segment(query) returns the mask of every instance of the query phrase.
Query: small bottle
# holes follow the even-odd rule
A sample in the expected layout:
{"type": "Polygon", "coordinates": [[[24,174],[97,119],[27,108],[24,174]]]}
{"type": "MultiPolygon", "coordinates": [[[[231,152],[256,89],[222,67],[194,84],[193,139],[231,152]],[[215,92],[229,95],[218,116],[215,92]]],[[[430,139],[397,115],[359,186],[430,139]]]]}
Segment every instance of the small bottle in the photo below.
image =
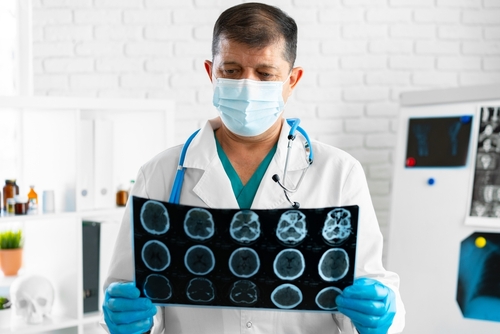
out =
{"type": "Polygon", "coordinates": [[[7,179],[9,180],[5,180],[5,185],[3,188],[3,195],[4,193],[3,202],[3,206],[6,210],[7,208],[7,201],[10,197],[14,199],[15,195],[19,195],[19,188],[17,184],[15,179],[7,179]]]}
{"type": "Polygon", "coordinates": [[[128,198],[128,190],[122,185],[120,185],[116,194],[116,205],[119,206],[126,206],[126,205],[128,198]]]}
{"type": "Polygon", "coordinates": [[[11,215],[15,214],[15,199],[11,197],[7,199],[6,203],[6,207],[5,207],[7,214],[11,215]]]}
{"type": "Polygon", "coordinates": [[[37,213],[38,211],[38,196],[37,194],[34,190],[34,186],[32,184],[30,187],[30,190],[28,194],[28,213],[37,213]]]}

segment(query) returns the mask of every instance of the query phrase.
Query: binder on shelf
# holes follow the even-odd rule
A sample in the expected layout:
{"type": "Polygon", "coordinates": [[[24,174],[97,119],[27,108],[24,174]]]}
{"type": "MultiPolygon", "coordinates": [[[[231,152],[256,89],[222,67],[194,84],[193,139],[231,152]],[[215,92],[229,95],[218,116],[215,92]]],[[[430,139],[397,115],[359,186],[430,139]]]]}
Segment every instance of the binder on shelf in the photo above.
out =
{"type": "Polygon", "coordinates": [[[79,210],[90,210],[94,209],[94,127],[93,120],[80,120],[80,187],[77,194],[79,210]]]}
{"type": "Polygon", "coordinates": [[[113,208],[115,205],[115,190],[113,187],[113,125],[112,121],[100,119],[95,119],[94,123],[94,197],[95,203],[94,207],[97,209],[106,208],[113,208]]]}
{"type": "Polygon", "coordinates": [[[95,312],[99,311],[99,302],[100,288],[99,284],[100,254],[100,223],[89,221],[82,221],[82,237],[83,271],[83,309],[84,313],[95,312]]]}

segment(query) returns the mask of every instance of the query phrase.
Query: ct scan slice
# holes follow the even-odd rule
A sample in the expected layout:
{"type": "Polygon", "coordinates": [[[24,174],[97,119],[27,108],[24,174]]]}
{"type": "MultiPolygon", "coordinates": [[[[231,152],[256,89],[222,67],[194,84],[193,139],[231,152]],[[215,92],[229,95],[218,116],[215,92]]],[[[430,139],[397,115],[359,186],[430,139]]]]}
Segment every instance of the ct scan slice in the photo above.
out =
{"type": "Polygon", "coordinates": [[[171,259],[169,251],[166,245],[159,241],[155,240],[150,240],[143,246],[142,251],[142,260],[145,265],[149,269],[153,271],[162,271],[168,267],[171,259]]]}
{"type": "Polygon", "coordinates": [[[244,210],[236,213],[233,217],[230,227],[230,233],[232,238],[236,241],[243,243],[249,243],[256,240],[260,235],[260,227],[259,216],[254,212],[250,210],[244,210]]]}
{"type": "Polygon", "coordinates": [[[215,230],[214,223],[211,213],[208,210],[200,208],[193,208],[186,214],[184,222],[184,229],[186,234],[191,238],[197,240],[204,240],[208,239],[213,236],[215,230]]]}
{"type": "Polygon", "coordinates": [[[277,255],[274,261],[273,266],[275,273],[277,277],[283,280],[293,280],[299,277],[303,274],[305,267],[305,261],[304,257],[300,251],[295,249],[284,249],[277,255]]]}
{"type": "Polygon", "coordinates": [[[142,296],[150,299],[155,305],[230,308],[250,308],[276,310],[294,310],[312,312],[338,312],[335,298],[348,286],[353,284],[355,273],[359,206],[332,207],[309,209],[294,209],[250,210],[199,208],[132,196],[130,200],[133,236],[131,243],[134,257],[135,283],[142,296]]]}
{"type": "Polygon", "coordinates": [[[256,284],[249,280],[241,280],[234,282],[231,288],[230,293],[230,300],[237,305],[245,306],[249,306],[253,305],[257,302],[258,298],[258,288],[256,284]]]}
{"type": "Polygon", "coordinates": [[[303,295],[299,288],[292,284],[287,283],[279,286],[272,292],[271,297],[272,301],[278,308],[285,309],[291,309],[295,307],[301,303],[303,299],[303,295]]]}
{"type": "Polygon", "coordinates": [[[301,211],[297,210],[291,210],[284,212],[281,216],[276,230],[276,234],[279,240],[286,244],[293,245],[297,244],[305,238],[307,234],[306,217],[301,211]]]}
{"type": "Polygon", "coordinates": [[[164,300],[168,300],[172,295],[172,288],[169,281],[165,276],[157,274],[150,274],[146,279],[144,283],[144,292],[147,297],[151,299],[164,300]]]}
{"type": "Polygon", "coordinates": [[[251,248],[246,247],[242,247],[235,250],[231,255],[229,259],[229,268],[235,277],[236,276],[242,278],[248,278],[256,274],[260,267],[260,260],[258,255],[256,251],[251,248]]]}
{"type": "Polygon", "coordinates": [[[143,205],[141,212],[141,222],[143,227],[148,233],[155,234],[163,234],[167,232],[169,228],[170,223],[168,213],[165,207],[160,203],[156,201],[150,200],[143,205]]]}
{"type": "Polygon", "coordinates": [[[186,253],[184,259],[185,265],[189,272],[196,275],[205,275],[212,271],[215,265],[215,258],[213,253],[210,248],[202,245],[193,245],[186,253]]]}
{"type": "Polygon", "coordinates": [[[318,268],[319,274],[322,279],[326,281],[336,281],[342,278],[347,274],[349,267],[349,259],[348,255],[344,249],[338,248],[332,248],[325,252],[322,256],[318,264],[318,268]]]}
{"type": "Polygon", "coordinates": [[[195,303],[206,303],[214,300],[215,296],[215,290],[212,282],[205,278],[201,278],[197,277],[199,278],[194,278],[189,281],[186,291],[186,295],[188,299],[195,303]]]}
{"type": "Polygon", "coordinates": [[[343,292],[339,289],[335,287],[327,287],[320,291],[317,295],[315,300],[317,305],[322,309],[326,310],[331,311],[337,310],[337,306],[335,301],[336,297],[342,293],[343,292]]]}
{"type": "Polygon", "coordinates": [[[351,216],[349,211],[343,208],[336,208],[328,213],[324,225],[322,232],[323,238],[329,243],[333,245],[339,245],[345,241],[350,236],[351,230],[351,216]]]}

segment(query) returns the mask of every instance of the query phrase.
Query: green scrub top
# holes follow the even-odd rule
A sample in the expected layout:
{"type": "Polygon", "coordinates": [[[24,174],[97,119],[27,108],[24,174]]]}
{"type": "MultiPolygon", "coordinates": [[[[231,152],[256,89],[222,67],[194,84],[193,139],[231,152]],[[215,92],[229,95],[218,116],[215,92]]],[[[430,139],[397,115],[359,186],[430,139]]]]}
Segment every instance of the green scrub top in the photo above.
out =
{"type": "Polygon", "coordinates": [[[215,137],[218,155],[226,173],[230,180],[234,194],[237,200],[240,209],[250,209],[254,198],[263,177],[276,151],[277,145],[276,143],[260,164],[255,172],[249,180],[246,185],[242,184],[241,180],[235,170],[217,139],[215,137]]]}

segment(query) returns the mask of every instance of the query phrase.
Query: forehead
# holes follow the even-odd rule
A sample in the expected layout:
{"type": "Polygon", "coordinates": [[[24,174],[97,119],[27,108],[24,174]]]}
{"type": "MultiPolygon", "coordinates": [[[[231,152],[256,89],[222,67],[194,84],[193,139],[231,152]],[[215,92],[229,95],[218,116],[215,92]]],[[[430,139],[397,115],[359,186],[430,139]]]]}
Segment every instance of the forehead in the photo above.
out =
{"type": "Polygon", "coordinates": [[[263,64],[279,68],[289,66],[284,56],[284,40],[282,39],[275,43],[270,44],[261,48],[256,48],[224,38],[220,38],[218,52],[214,57],[214,65],[219,66],[228,63],[237,64],[243,66],[247,66],[254,67],[263,64]]]}

